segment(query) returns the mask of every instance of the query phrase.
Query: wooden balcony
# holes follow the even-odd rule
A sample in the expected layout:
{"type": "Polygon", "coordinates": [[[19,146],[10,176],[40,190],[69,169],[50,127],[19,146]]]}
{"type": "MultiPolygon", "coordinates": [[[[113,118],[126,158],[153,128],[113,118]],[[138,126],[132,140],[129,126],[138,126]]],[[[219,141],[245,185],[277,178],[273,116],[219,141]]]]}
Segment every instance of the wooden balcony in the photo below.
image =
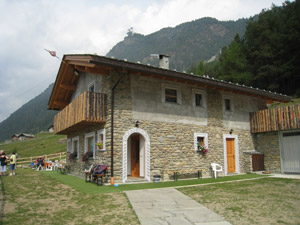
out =
{"type": "Polygon", "coordinates": [[[106,94],[100,93],[89,92],[85,92],[80,95],[55,116],[54,121],[54,133],[59,134],[69,134],[71,133],[87,127],[106,122],[107,98],[106,94]]]}
{"type": "Polygon", "coordinates": [[[251,133],[258,133],[276,131],[286,130],[299,129],[300,127],[300,105],[291,105],[289,106],[281,107],[272,109],[268,109],[250,113],[250,119],[251,133]]]}

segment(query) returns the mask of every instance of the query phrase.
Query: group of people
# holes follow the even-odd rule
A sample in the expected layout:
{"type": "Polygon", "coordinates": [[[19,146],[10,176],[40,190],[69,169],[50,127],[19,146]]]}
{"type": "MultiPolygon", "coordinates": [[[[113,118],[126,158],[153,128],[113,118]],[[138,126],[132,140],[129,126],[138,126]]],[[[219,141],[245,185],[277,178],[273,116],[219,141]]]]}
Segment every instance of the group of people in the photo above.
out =
{"type": "Polygon", "coordinates": [[[16,158],[15,152],[13,152],[11,156],[9,157],[11,158],[9,158],[6,156],[4,151],[2,150],[0,150],[1,157],[0,158],[0,176],[6,176],[7,168],[7,164],[9,159],[10,160],[10,176],[15,175],[16,158]]]}

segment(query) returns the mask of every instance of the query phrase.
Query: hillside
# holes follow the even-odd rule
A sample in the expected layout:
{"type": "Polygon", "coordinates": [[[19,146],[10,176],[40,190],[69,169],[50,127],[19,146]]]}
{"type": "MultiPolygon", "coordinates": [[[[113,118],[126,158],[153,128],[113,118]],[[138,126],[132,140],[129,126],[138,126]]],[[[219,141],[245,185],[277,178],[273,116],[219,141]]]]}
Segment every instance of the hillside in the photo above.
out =
{"type": "Polygon", "coordinates": [[[206,61],[215,55],[219,53],[221,49],[232,41],[237,33],[241,36],[244,34],[248,19],[240,19],[236,21],[219,21],[213,18],[209,18],[207,17],[190,22],[184,23],[172,28],[165,28],[151,34],[145,36],[140,34],[129,32],[123,41],[120,42],[111,49],[106,56],[122,59],[126,59],[129,61],[135,62],[139,61],[143,63],[149,63],[156,66],[155,61],[151,59],[150,54],[164,54],[170,56],[170,69],[175,69],[179,71],[190,69],[192,65],[197,65],[201,61],[206,61]]]}
{"type": "Polygon", "coordinates": [[[0,123],[0,141],[3,141],[7,139],[10,139],[13,134],[18,133],[31,133],[35,134],[41,131],[45,131],[53,124],[53,120],[54,116],[58,111],[47,110],[48,101],[53,87],[52,83],[45,91],[36,97],[25,104],[13,113],[5,120],[0,123]]]}
{"type": "Polygon", "coordinates": [[[27,157],[45,155],[62,152],[66,152],[66,141],[62,142],[61,139],[65,138],[65,136],[63,135],[57,135],[49,133],[40,133],[35,136],[37,137],[31,140],[19,141],[18,141],[7,144],[4,144],[0,145],[0,149],[4,150],[6,154],[10,154],[14,152],[18,153],[19,157],[27,157]]]}

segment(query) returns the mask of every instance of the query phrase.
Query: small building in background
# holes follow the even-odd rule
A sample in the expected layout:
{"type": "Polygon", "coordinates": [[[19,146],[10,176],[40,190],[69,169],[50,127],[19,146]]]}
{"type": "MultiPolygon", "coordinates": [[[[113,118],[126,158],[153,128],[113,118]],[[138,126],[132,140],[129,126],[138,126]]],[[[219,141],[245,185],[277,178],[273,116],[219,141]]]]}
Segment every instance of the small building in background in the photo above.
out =
{"type": "Polygon", "coordinates": [[[19,134],[14,134],[11,139],[13,140],[11,141],[19,141],[26,140],[30,139],[35,138],[35,135],[31,134],[21,133],[19,134]]]}

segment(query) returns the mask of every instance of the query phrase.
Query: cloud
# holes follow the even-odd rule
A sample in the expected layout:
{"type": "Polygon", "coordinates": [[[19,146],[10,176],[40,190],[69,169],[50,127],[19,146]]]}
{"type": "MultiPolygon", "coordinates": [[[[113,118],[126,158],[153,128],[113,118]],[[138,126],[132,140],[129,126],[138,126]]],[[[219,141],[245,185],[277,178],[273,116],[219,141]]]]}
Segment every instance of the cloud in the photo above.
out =
{"type": "Polygon", "coordinates": [[[80,53],[88,53],[104,55],[116,44],[124,38],[128,28],[133,27],[135,32],[149,34],[165,27],[173,27],[182,23],[208,16],[223,20],[233,20],[243,17],[248,17],[260,12],[262,8],[269,8],[272,2],[279,4],[283,1],[259,0],[261,1],[245,0],[156,0],[151,1],[131,0],[124,1],[120,0],[107,1],[103,0],[62,0],[1,0],[0,5],[0,28],[1,32],[0,39],[0,109],[0,122],[21,106],[43,91],[50,83],[54,82],[59,67],[60,61],[50,56],[44,49],[56,50],[60,58],[63,54],[80,53]]]}

